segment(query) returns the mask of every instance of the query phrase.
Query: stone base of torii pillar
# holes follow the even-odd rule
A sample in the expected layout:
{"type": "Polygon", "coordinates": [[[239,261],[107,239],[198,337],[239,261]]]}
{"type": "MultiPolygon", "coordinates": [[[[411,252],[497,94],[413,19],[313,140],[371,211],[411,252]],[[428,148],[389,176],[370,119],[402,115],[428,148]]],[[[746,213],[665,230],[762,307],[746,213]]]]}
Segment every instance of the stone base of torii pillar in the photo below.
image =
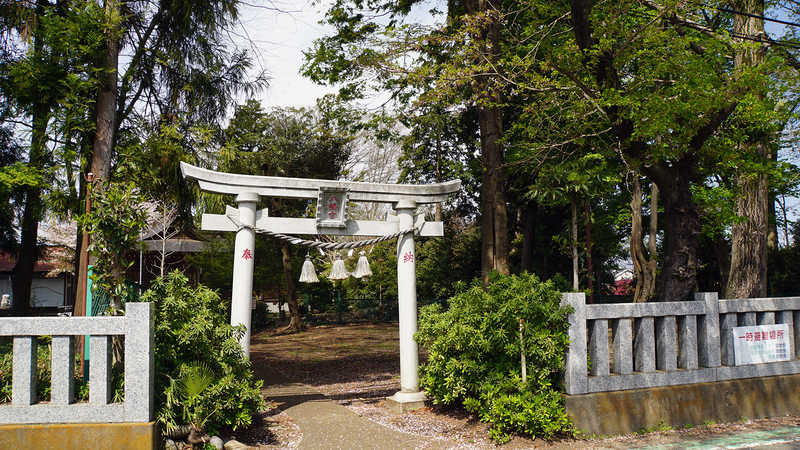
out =
{"type": "Polygon", "coordinates": [[[418,392],[407,392],[409,393],[399,392],[392,396],[386,398],[385,403],[386,408],[396,413],[403,413],[424,407],[427,399],[427,394],[423,391],[418,392]]]}

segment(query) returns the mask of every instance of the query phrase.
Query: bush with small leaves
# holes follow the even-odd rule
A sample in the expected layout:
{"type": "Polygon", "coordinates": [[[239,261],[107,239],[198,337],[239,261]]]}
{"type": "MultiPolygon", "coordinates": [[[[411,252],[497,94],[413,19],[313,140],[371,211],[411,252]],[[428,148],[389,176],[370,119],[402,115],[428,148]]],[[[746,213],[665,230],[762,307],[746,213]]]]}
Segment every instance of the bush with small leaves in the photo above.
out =
{"type": "Polygon", "coordinates": [[[227,311],[224,303],[215,292],[203,286],[192,287],[184,275],[176,271],[156,280],[148,291],[143,294],[142,301],[155,303],[156,414],[157,420],[169,431],[178,426],[188,407],[193,411],[202,411],[202,417],[194,418],[203,422],[207,431],[216,432],[226,428],[234,430],[250,426],[252,414],[264,410],[265,404],[260,392],[262,381],[253,379],[249,360],[245,358],[238,340],[244,332],[243,327],[234,327],[229,324],[227,311]],[[191,397],[191,405],[187,405],[185,396],[174,381],[182,378],[197,365],[202,365],[213,373],[213,381],[191,397]]]}
{"type": "Polygon", "coordinates": [[[527,274],[508,276],[492,273],[488,290],[479,279],[468,286],[460,285],[456,295],[449,300],[449,309],[443,312],[438,304],[422,307],[415,341],[428,348],[429,359],[421,368],[421,385],[436,404],[462,404],[468,410],[478,414],[481,420],[492,423],[491,436],[499,442],[507,441],[513,432],[550,437],[558,432],[571,433],[572,425],[564,410],[562,395],[555,387],[564,364],[564,353],[568,344],[568,307],[560,307],[560,295],[551,282],[541,282],[536,276],[527,274]],[[525,352],[527,379],[523,382],[521,374],[521,354],[525,352]],[[522,339],[520,339],[520,323],[522,323],[522,339]]]}

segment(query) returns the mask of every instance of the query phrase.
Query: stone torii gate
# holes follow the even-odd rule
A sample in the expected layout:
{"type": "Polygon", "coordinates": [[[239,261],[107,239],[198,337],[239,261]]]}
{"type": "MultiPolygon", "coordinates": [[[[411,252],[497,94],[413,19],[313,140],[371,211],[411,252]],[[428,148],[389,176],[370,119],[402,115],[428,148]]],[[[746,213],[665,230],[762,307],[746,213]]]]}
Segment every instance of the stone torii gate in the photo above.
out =
{"type": "Polygon", "coordinates": [[[201,190],[210,193],[234,195],[239,209],[229,207],[225,215],[203,214],[202,230],[236,232],[234,256],[231,325],[245,325],[246,331],[240,342],[246,357],[249,357],[255,237],[256,229],[282,234],[303,235],[387,236],[400,232],[405,232],[398,237],[397,252],[400,363],[401,367],[401,390],[387,399],[386,406],[399,413],[424,406],[425,393],[420,391],[418,372],[418,347],[412,336],[417,332],[416,260],[414,230],[421,236],[443,236],[442,222],[425,222],[421,216],[415,220],[414,211],[418,205],[443,202],[460,188],[460,180],[428,185],[396,185],[372,183],[256,176],[223,173],[204,169],[181,162],[181,168],[184,178],[197,181],[201,190]],[[317,218],[298,218],[268,217],[267,210],[255,210],[261,197],[318,200],[317,218]],[[379,221],[348,220],[345,212],[348,201],[391,203],[397,215],[395,220],[379,221]]]}

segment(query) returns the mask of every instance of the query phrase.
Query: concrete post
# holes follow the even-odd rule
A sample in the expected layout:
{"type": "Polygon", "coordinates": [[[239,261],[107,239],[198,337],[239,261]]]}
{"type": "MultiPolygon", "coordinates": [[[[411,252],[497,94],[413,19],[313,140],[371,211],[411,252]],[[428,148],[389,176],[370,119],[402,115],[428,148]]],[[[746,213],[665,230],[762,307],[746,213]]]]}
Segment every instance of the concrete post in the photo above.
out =
{"type": "Polygon", "coordinates": [[[255,228],[256,205],[260,198],[257,193],[241,193],[234,198],[239,207],[239,218],[242,228],[237,231],[234,254],[231,319],[231,326],[244,325],[246,329],[244,334],[239,341],[246,359],[249,359],[249,355],[251,327],[251,306],[253,291],[254,256],[255,238],[255,228]]]}
{"type": "MultiPolygon", "coordinates": [[[[413,231],[398,237],[397,255],[399,326],[400,365],[401,390],[393,396],[388,398],[386,404],[388,408],[400,413],[422,407],[426,398],[425,393],[420,391],[418,372],[419,360],[417,343],[412,339],[417,330],[417,311],[416,278],[415,268],[416,264],[416,257],[413,231]]],[[[397,212],[400,231],[414,229],[414,211],[417,205],[412,200],[395,203],[394,208],[397,212]]]]}
{"type": "Polygon", "coordinates": [[[697,316],[698,340],[698,364],[702,367],[715,368],[721,365],[721,344],[718,293],[695,293],[695,301],[705,302],[706,308],[706,314],[701,316],[697,316]]]}
{"type": "Polygon", "coordinates": [[[126,307],[125,358],[125,421],[143,423],[153,421],[155,412],[154,394],[155,390],[155,366],[154,351],[155,309],[153,303],[129,303],[126,307]]]}
{"type": "Polygon", "coordinates": [[[12,396],[12,405],[16,405],[27,406],[35,404],[37,400],[37,366],[38,344],[37,336],[29,336],[14,336],[13,341],[12,396]]]}
{"type": "MultiPolygon", "coordinates": [[[[572,305],[573,313],[568,316],[569,327],[568,334],[570,343],[565,356],[565,385],[566,393],[570,395],[584,394],[588,392],[587,347],[587,329],[585,297],[585,293],[563,293],[561,299],[561,306],[572,305]]],[[[615,352],[615,370],[617,363],[617,356],[615,352]]]]}

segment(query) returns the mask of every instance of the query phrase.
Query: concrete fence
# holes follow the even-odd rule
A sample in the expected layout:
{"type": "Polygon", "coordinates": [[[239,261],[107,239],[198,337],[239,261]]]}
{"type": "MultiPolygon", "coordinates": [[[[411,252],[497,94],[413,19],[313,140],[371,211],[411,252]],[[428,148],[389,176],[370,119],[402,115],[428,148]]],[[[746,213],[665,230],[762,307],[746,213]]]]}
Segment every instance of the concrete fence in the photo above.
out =
{"type": "Polygon", "coordinates": [[[95,423],[144,423],[154,421],[154,317],[152,303],[128,303],[125,316],[83,317],[46,317],[0,318],[0,336],[13,336],[13,370],[12,403],[0,406],[0,424],[95,423]],[[74,338],[81,335],[90,335],[89,392],[88,402],[75,403],[74,369],[75,365],[74,338]],[[37,403],[37,336],[52,336],[51,389],[51,401],[46,403],[37,403]],[[125,380],[124,403],[112,403],[113,389],[111,382],[111,342],[113,336],[124,336],[124,374],[125,380]]]}
{"type": "Polygon", "coordinates": [[[800,335],[792,324],[800,321],[800,297],[780,298],[718,300],[716,293],[698,293],[693,302],[586,305],[584,293],[564,294],[562,302],[573,306],[574,313],[569,316],[571,344],[566,359],[565,381],[567,394],[571,395],[668,386],[800,373],[800,335]],[[733,327],[770,324],[787,324],[790,332],[790,361],[734,366],[733,327]]]}
{"type": "Polygon", "coordinates": [[[585,305],[585,294],[572,293],[562,296],[562,304],[570,304],[575,311],[569,316],[569,346],[565,364],[566,408],[578,430],[595,435],[624,434],[661,424],[676,426],[700,423],[707,420],[722,421],[800,413],[800,406],[795,395],[800,387],[800,336],[794,324],[800,322],[800,297],[780,298],[719,300],[716,293],[697,293],[693,302],[585,305]],[[786,324],[788,329],[788,361],[741,365],[735,365],[733,328],[738,327],[786,324]]]}

